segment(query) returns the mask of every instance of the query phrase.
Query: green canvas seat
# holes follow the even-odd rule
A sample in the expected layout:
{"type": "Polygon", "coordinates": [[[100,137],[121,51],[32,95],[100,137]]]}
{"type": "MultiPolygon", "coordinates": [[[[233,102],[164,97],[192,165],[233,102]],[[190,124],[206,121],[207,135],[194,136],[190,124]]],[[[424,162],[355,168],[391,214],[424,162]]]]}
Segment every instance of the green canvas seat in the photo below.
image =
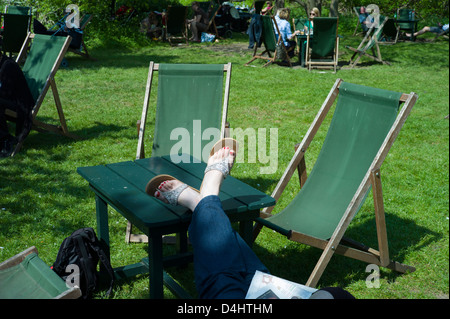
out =
{"type": "Polygon", "coordinates": [[[258,54],[258,45],[255,45],[252,59],[245,64],[247,66],[254,61],[258,59],[263,60],[268,62],[263,65],[264,68],[277,60],[286,60],[291,68],[292,66],[288,53],[280,35],[277,40],[274,28],[275,27],[279,36],[280,32],[278,26],[274,17],[265,15],[267,16],[261,16],[261,25],[262,29],[261,36],[263,41],[264,47],[263,51],[258,54]]]}
{"type": "MultiPolygon", "coordinates": [[[[139,135],[136,159],[145,158],[144,145],[145,128],[149,110],[150,96],[155,73],[158,72],[156,110],[154,122],[155,123],[151,156],[163,156],[170,155],[173,162],[180,161],[178,156],[185,154],[191,155],[199,162],[206,162],[209,157],[209,152],[214,143],[227,135],[227,114],[231,75],[231,63],[225,64],[158,64],[150,62],[149,71],[141,119],[139,123],[139,135]]],[[[129,223],[127,229],[127,241],[147,241],[146,237],[131,234],[131,224],[129,223]]]]}
{"type": "Polygon", "coordinates": [[[92,19],[92,14],[85,14],[81,17],[80,21],[79,28],[82,33],[81,34],[81,43],[80,47],[74,48],[73,48],[69,46],[69,51],[92,60],[95,60],[89,53],[86,45],[84,40],[84,36],[86,27],[92,19]]]}
{"type": "Polygon", "coordinates": [[[380,39],[383,37],[383,31],[385,23],[390,19],[380,15],[380,21],[378,26],[374,26],[369,29],[360,44],[357,48],[346,46],[346,48],[354,52],[350,59],[349,64],[350,68],[352,68],[358,64],[362,56],[368,57],[369,58],[380,63],[390,65],[388,61],[383,60],[380,49],[379,44],[380,39]],[[371,50],[372,54],[368,53],[369,50],[371,50]]]}
{"type": "Polygon", "coordinates": [[[12,10],[12,9],[7,11],[9,13],[0,14],[0,24],[3,25],[3,29],[1,47],[1,51],[5,53],[19,53],[23,43],[26,38],[28,33],[30,30],[31,14],[26,11],[24,15],[23,12],[19,10],[12,10]]]}
{"type": "Polygon", "coordinates": [[[188,9],[186,6],[168,6],[165,22],[165,26],[166,38],[170,45],[173,45],[175,41],[179,42],[180,40],[185,42],[185,44],[188,44],[188,33],[186,21],[188,9]]]}
{"type": "Polygon", "coordinates": [[[339,41],[338,32],[338,17],[333,17],[329,18],[317,17],[314,20],[313,36],[309,32],[307,36],[306,57],[305,65],[308,67],[309,71],[313,68],[330,68],[334,69],[334,73],[336,73],[338,58],[339,41]]]}
{"type": "MultiPolygon", "coordinates": [[[[75,138],[77,137],[69,133],[66,123],[61,103],[55,81],[55,75],[68,48],[71,40],[70,36],[66,37],[54,36],[29,33],[16,60],[17,63],[26,59],[22,69],[32,96],[36,102],[32,110],[33,125],[37,128],[50,131],[75,138]],[[50,87],[51,87],[59,118],[60,125],[55,125],[42,122],[36,118],[39,110],[50,87]]],[[[6,113],[9,118],[14,120],[18,116],[12,111],[6,108],[6,113]]],[[[14,156],[20,149],[23,143],[23,141],[16,145],[16,147],[11,156],[14,156]]]]}
{"type": "Polygon", "coordinates": [[[261,212],[261,218],[257,219],[259,226],[254,229],[256,236],[263,225],[285,235],[291,240],[310,245],[325,250],[307,282],[307,286],[315,286],[334,252],[370,263],[376,264],[403,272],[415,269],[390,260],[388,250],[380,176],[380,168],[389,150],[418,97],[414,92],[408,95],[344,82],[338,79],[319,112],[271,196],[278,200],[294,172],[298,167],[301,185],[301,189],[292,201],[281,212],[271,215],[273,207],[261,212]],[[348,226],[363,203],[371,186],[373,191],[379,246],[379,251],[356,246],[350,247],[344,246],[341,241],[348,226]],[[307,180],[304,155],[337,96],[339,96],[333,117],[319,155],[307,180]],[[403,107],[399,113],[399,104],[404,102],[403,107]]]}
{"type": "Polygon", "coordinates": [[[32,12],[32,8],[27,6],[23,6],[7,5],[5,8],[5,13],[23,15],[27,15],[31,16],[32,12]]]}
{"type": "Polygon", "coordinates": [[[417,25],[419,20],[415,18],[415,13],[413,9],[404,8],[402,9],[398,9],[397,12],[397,20],[402,20],[402,22],[398,22],[397,24],[399,28],[400,31],[403,31],[409,33],[413,33],[417,31],[417,25]]]}
{"type": "MultiPolygon", "coordinates": [[[[381,40],[383,44],[393,44],[397,43],[398,39],[399,32],[399,28],[396,24],[394,19],[389,18],[385,17],[386,20],[382,29],[382,31],[381,40]]],[[[380,20],[381,20],[383,16],[380,16],[380,20]]]]}
{"type": "Polygon", "coordinates": [[[56,299],[79,298],[81,295],[81,290],[77,287],[68,288],[63,280],[44,262],[39,258],[37,250],[34,246],[15,256],[14,256],[0,264],[0,299],[56,299]]]}

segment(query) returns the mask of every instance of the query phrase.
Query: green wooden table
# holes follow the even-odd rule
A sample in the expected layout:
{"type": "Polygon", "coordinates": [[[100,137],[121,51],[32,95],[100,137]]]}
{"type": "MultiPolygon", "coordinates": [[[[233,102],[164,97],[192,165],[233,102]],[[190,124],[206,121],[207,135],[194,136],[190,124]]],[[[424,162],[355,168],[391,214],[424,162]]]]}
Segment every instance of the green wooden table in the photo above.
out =
{"type": "MultiPolygon", "coordinates": [[[[168,267],[192,262],[192,253],[187,251],[187,230],[192,214],[186,209],[180,206],[175,207],[167,205],[145,193],[145,187],[148,181],[153,177],[160,174],[169,174],[199,190],[206,165],[202,163],[194,163],[193,157],[185,157],[182,162],[177,164],[172,163],[169,157],[153,157],[144,159],[111,164],[77,168],[77,172],[89,182],[90,187],[95,193],[97,224],[97,237],[109,248],[108,204],[148,236],[148,257],[135,264],[115,268],[115,275],[117,279],[125,278],[144,273],[149,273],[150,289],[150,298],[163,298],[163,283],[182,297],[186,297],[175,283],[164,271],[164,267],[168,267]],[[181,243],[176,255],[163,258],[163,246],[162,235],[180,233],[181,243]]],[[[244,240],[251,246],[253,221],[258,216],[261,208],[272,206],[276,203],[273,198],[229,175],[224,181],[219,195],[225,212],[232,222],[239,222],[239,231],[244,240]]]]}

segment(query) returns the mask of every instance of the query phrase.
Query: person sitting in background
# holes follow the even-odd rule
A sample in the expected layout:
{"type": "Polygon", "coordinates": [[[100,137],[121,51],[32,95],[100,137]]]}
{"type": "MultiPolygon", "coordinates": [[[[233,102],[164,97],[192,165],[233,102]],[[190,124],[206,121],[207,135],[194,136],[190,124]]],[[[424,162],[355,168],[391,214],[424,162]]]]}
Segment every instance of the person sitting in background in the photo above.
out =
{"type": "MultiPolygon", "coordinates": [[[[296,35],[300,34],[300,30],[296,30],[293,34],[292,32],[290,23],[288,21],[290,16],[290,12],[288,8],[279,9],[277,15],[275,16],[275,20],[278,26],[279,31],[283,42],[290,57],[294,56],[294,50],[296,43],[294,40],[296,35]]],[[[277,29],[274,25],[274,27],[275,34],[278,39],[277,29]]]]}
{"type": "MultiPolygon", "coordinates": [[[[425,26],[425,27],[418,31],[413,34],[414,37],[421,35],[428,32],[437,33],[439,34],[440,33],[449,29],[449,24],[442,25],[441,23],[438,23],[438,26],[436,27],[425,26]]],[[[405,33],[406,36],[409,37],[412,35],[409,33],[405,33]]]]}
{"type": "Polygon", "coordinates": [[[362,6],[360,7],[359,20],[360,24],[363,31],[365,33],[367,32],[369,28],[367,26],[367,21],[368,14],[364,6],[362,6]]]}
{"type": "Polygon", "coordinates": [[[200,42],[199,33],[207,31],[209,21],[208,19],[208,15],[204,10],[200,8],[199,3],[195,0],[191,5],[194,12],[194,18],[186,21],[188,24],[192,35],[193,36],[189,39],[194,42],[200,42]]]}
{"type": "Polygon", "coordinates": [[[155,40],[156,39],[160,37],[162,33],[162,29],[160,25],[159,20],[155,12],[150,12],[146,18],[141,21],[140,30],[140,32],[144,33],[149,37],[155,40]]]}
{"type": "MultiPolygon", "coordinates": [[[[320,12],[318,8],[315,7],[311,9],[309,17],[310,19],[314,19],[316,17],[320,17],[320,12]]],[[[313,20],[308,20],[305,24],[304,26],[305,32],[313,31],[313,20]]]]}
{"type": "Polygon", "coordinates": [[[266,1],[266,4],[267,6],[261,10],[261,15],[270,15],[272,14],[273,6],[272,2],[270,1],[266,1]]]}

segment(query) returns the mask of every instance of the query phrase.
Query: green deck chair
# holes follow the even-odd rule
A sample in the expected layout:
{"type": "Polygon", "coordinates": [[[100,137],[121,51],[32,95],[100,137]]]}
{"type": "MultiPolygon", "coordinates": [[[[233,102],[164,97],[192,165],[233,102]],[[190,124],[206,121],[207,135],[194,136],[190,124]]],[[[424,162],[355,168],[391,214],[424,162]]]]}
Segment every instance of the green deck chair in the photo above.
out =
{"type": "Polygon", "coordinates": [[[403,31],[409,33],[413,33],[417,31],[417,25],[419,20],[415,19],[412,14],[415,11],[412,9],[405,8],[401,9],[397,9],[397,19],[402,20],[409,20],[412,22],[398,22],[397,25],[400,31],[403,31]]]}
{"type": "Polygon", "coordinates": [[[385,64],[390,65],[389,62],[382,59],[381,53],[379,45],[379,40],[382,39],[384,26],[388,18],[380,15],[380,23],[377,28],[374,26],[369,29],[360,44],[356,49],[347,45],[346,48],[354,52],[349,62],[350,69],[357,65],[363,55],[375,61],[385,64]],[[367,52],[368,50],[372,50],[372,55],[367,52]]]}
{"type": "Polygon", "coordinates": [[[277,40],[274,28],[275,27],[277,31],[277,34],[280,34],[276,20],[271,16],[265,16],[261,16],[262,30],[261,36],[262,36],[264,47],[263,51],[258,54],[258,47],[259,46],[255,45],[252,59],[245,64],[246,67],[255,60],[260,59],[267,61],[263,66],[264,68],[277,60],[286,60],[291,68],[292,66],[291,61],[288,55],[287,50],[280,35],[277,40]]]}
{"type": "Polygon", "coordinates": [[[306,284],[312,287],[316,285],[334,252],[370,263],[383,266],[400,272],[415,271],[414,267],[407,266],[390,260],[389,256],[380,175],[380,168],[399,132],[417,99],[416,93],[405,94],[343,82],[338,78],[303,140],[299,145],[292,159],[272,194],[274,198],[278,200],[296,169],[299,170],[301,189],[292,201],[279,214],[271,215],[272,207],[262,211],[254,234],[256,239],[262,224],[286,236],[291,240],[309,245],[324,250],[306,284]],[[363,203],[371,186],[373,193],[379,246],[379,250],[358,246],[353,240],[352,247],[344,246],[342,241],[345,231],[363,203]],[[306,180],[306,168],[304,155],[338,95],[335,111],[320,153],[310,174],[306,180]],[[403,106],[399,113],[399,105],[404,102],[403,106]]]}
{"type": "MultiPolygon", "coordinates": [[[[149,71],[141,119],[139,123],[139,135],[136,159],[145,158],[144,147],[145,126],[147,119],[154,73],[158,71],[158,80],[154,135],[153,139],[152,156],[161,156],[170,155],[173,161],[179,161],[178,155],[185,154],[191,155],[197,160],[206,162],[209,157],[209,152],[213,144],[220,139],[228,135],[226,122],[231,78],[231,63],[225,64],[158,64],[150,62],[149,71]]],[[[131,234],[131,223],[128,223],[126,241],[147,241],[147,236],[131,234]]]]}
{"type": "Polygon", "coordinates": [[[9,7],[8,13],[1,14],[0,18],[3,25],[2,44],[1,49],[4,53],[9,52],[11,56],[13,52],[14,53],[19,53],[23,43],[26,38],[29,31],[30,31],[31,15],[31,8],[25,7],[19,7],[24,9],[20,10],[16,7],[9,7]]]}
{"type": "Polygon", "coordinates": [[[166,38],[170,45],[174,45],[175,41],[178,42],[183,41],[188,45],[188,32],[187,27],[186,20],[188,9],[186,6],[168,6],[165,22],[165,26],[166,38]]]}
{"type": "Polygon", "coordinates": [[[339,37],[338,36],[338,17],[327,18],[319,17],[314,19],[314,32],[312,38],[309,32],[307,36],[306,55],[306,59],[305,64],[309,71],[313,68],[333,68],[335,74],[338,62],[339,37]]]}
{"type": "MultiPolygon", "coordinates": [[[[29,33],[15,62],[23,61],[27,55],[27,57],[22,69],[34,100],[36,101],[32,111],[33,125],[38,128],[58,133],[67,136],[75,138],[75,136],[69,133],[66,123],[61,103],[55,81],[55,75],[68,48],[71,40],[70,36],[66,37],[54,36],[29,33]],[[59,118],[60,126],[41,122],[36,117],[48,90],[51,87],[59,118]],[[28,52],[27,47],[31,47],[28,52]]],[[[16,113],[7,108],[6,113],[9,118],[16,119],[16,113]]],[[[18,143],[11,156],[14,156],[20,149],[24,141],[18,143]]]]}
{"type": "Polygon", "coordinates": [[[73,48],[69,46],[69,51],[92,60],[96,60],[90,56],[86,45],[84,39],[85,29],[86,27],[92,19],[92,14],[84,14],[80,20],[80,25],[79,29],[82,31],[81,40],[81,44],[79,48],[73,48]]]}
{"type": "MultiPolygon", "coordinates": [[[[385,20],[384,26],[382,30],[381,42],[379,43],[388,44],[393,44],[397,43],[398,39],[399,31],[399,27],[395,24],[395,20],[390,18],[385,17],[386,21],[385,20]]],[[[382,16],[380,16],[381,20],[382,16]]]]}
{"type": "Polygon", "coordinates": [[[68,288],[64,280],[57,275],[54,271],[39,258],[37,250],[34,246],[14,256],[0,264],[0,299],[73,299],[81,297],[81,290],[77,287],[68,288]]]}

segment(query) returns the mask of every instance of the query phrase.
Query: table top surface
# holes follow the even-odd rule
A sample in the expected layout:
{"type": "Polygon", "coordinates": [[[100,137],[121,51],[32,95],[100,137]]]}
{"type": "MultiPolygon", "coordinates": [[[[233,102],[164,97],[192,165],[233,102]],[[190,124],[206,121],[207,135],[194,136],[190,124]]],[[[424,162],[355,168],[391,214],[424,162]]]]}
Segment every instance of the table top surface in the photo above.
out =
{"type": "MultiPolygon", "coordinates": [[[[194,188],[200,189],[206,164],[194,162],[193,157],[178,164],[171,162],[169,157],[152,157],[134,161],[130,161],[101,165],[77,168],[77,172],[88,181],[94,192],[136,226],[142,230],[174,226],[184,222],[189,223],[192,214],[185,207],[168,205],[145,193],[145,188],[149,180],[155,176],[161,174],[171,175],[194,188]]],[[[242,218],[246,219],[259,217],[259,209],[275,205],[275,199],[235,178],[229,176],[223,181],[220,196],[224,210],[232,221],[238,221],[242,218]]]]}

